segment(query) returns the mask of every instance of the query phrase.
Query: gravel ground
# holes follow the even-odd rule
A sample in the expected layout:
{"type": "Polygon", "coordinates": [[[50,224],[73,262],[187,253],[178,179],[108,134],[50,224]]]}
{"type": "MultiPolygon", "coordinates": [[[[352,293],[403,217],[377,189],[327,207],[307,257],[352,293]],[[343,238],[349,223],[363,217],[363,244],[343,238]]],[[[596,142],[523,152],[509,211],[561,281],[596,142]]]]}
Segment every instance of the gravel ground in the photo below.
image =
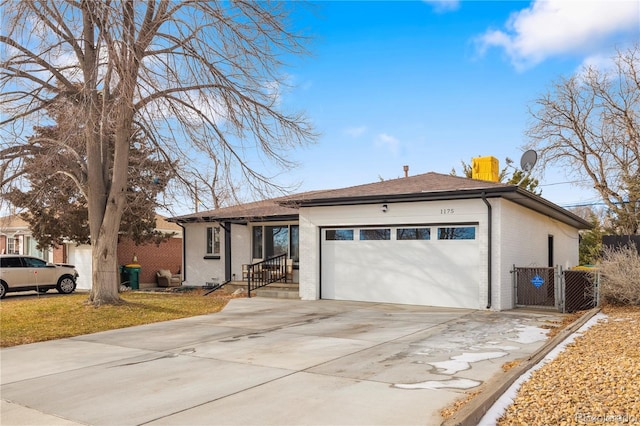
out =
{"type": "Polygon", "coordinates": [[[555,359],[534,372],[520,388],[514,400],[499,421],[498,425],[569,425],[592,424],[640,424],[640,307],[606,307],[602,310],[609,318],[594,325],[568,345],[555,359]]]}

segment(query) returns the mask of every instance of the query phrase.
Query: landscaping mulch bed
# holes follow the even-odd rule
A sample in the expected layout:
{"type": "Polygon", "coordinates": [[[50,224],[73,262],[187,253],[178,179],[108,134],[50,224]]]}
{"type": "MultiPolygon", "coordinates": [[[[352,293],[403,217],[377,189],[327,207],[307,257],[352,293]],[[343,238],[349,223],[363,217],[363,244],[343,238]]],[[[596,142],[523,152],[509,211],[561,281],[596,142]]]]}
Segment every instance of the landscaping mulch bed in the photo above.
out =
{"type": "Polygon", "coordinates": [[[522,384],[516,396],[499,421],[498,425],[568,425],[591,424],[640,424],[640,307],[617,307],[607,306],[602,311],[609,317],[591,327],[571,343],[553,360],[531,374],[530,378],[522,384]]]}

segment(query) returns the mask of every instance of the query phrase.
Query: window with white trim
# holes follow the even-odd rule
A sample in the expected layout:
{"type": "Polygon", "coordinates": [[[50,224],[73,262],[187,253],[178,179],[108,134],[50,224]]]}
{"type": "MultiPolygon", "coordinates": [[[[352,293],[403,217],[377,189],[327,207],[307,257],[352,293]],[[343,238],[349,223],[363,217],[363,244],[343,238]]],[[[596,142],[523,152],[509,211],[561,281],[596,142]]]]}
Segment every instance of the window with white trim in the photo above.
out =
{"type": "Polygon", "coordinates": [[[206,234],[206,255],[220,255],[220,227],[207,227],[206,234]]]}

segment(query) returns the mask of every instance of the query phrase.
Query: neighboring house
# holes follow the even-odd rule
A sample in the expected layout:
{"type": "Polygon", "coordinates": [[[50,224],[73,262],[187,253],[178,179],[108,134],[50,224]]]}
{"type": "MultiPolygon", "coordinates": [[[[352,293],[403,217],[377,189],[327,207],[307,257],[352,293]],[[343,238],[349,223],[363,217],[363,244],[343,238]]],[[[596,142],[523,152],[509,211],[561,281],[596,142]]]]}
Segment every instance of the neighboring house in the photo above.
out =
{"type": "Polygon", "coordinates": [[[118,265],[125,265],[131,263],[136,263],[140,264],[142,268],[140,272],[139,282],[143,284],[156,284],[156,272],[161,269],[168,269],[174,274],[181,274],[182,256],[182,229],[179,225],[169,222],[162,216],[156,215],[156,230],[168,234],[175,234],[171,238],[157,245],[154,243],[149,243],[142,245],[136,245],[134,241],[129,238],[125,235],[120,235],[118,242],[118,265]]]}
{"type": "Polygon", "coordinates": [[[511,272],[513,266],[573,266],[578,264],[578,230],[591,228],[589,223],[568,211],[517,186],[431,173],[340,189],[305,193],[171,218],[184,227],[185,282],[190,285],[200,285],[212,281],[242,280],[242,265],[262,260],[276,254],[285,253],[296,263],[294,281],[299,282],[299,295],[304,300],[329,299],[502,310],[514,308],[514,296],[511,272]]]}
{"type": "Polygon", "coordinates": [[[38,250],[36,241],[33,237],[28,223],[22,219],[17,215],[11,215],[0,217],[0,254],[20,254],[34,256],[50,262],[59,263],[63,263],[67,262],[67,247],[63,246],[45,250],[38,250]]]}
{"type": "MultiPolygon", "coordinates": [[[[77,289],[91,290],[92,282],[91,246],[86,244],[78,245],[73,242],[66,242],[62,246],[44,251],[37,250],[35,240],[32,236],[29,224],[17,215],[0,218],[0,253],[15,253],[32,255],[54,263],[68,263],[74,265],[79,274],[77,289]]],[[[156,284],[156,271],[160,269],[169,269],[174,273],[178,273],[182,262],[182,228],[174,223],[170,223],[164,217],[156,215],[156,230],[166,233],[174,233],[173,237],[168,240],[157,245],[153,243],[138,246],[129,238],[124,235],[119,235],[118,246],[118,263],[122,265],[132,263],[135,255],[142,268],[140,273],[139,282],[143,284],[156,284]]]]}

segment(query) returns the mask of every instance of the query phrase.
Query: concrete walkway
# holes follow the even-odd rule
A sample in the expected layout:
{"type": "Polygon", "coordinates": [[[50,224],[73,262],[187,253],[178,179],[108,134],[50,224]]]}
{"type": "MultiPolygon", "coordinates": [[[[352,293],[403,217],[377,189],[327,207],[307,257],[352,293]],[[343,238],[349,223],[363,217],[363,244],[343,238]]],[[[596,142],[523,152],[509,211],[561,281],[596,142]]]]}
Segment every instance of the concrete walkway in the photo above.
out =
{"type": "Polygon", "coordinates": [[[0,393],[2,400],[0,420],[1,425],[252,425],[433,425],[442,423],[439,411],[488,379],[502,373],[503,363],[528,356],[543,346],[546,339],[542,326],[560,318],[556,312],[495,312],[356,302],[253,299],[234,299],[219,313],[3,349],[0,353],[0,393]]]}

